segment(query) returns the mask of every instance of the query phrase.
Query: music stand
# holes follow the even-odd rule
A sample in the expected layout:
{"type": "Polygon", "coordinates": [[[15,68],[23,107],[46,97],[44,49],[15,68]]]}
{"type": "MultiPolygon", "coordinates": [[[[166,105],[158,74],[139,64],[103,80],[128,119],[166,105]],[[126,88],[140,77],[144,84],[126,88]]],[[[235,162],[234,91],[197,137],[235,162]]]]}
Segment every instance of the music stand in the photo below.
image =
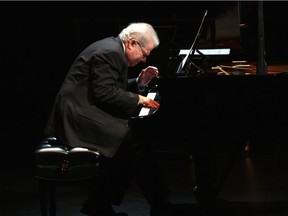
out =
{"type": "MultiPolygon", "coordinates": [[[[196,35],[193,42],[191,47],[188,53],[187,54],[180,63],[176,72],[176,74],[183,74],[187,75],[191,66],[192,65],[202,72],[203,72],[203,69],[202,69],[195,64],[191,60],[194,55],[197,48],[199,38],[201,34],[203,25],[204,22],[208,12],[208,10],[206,10],[203,16],[199,27],[196,35]],[[187,61],[189,58],[191,61],[187,61]]],[[[198,50],[197,51],[202,57],[205,55],[198,50]]]]}

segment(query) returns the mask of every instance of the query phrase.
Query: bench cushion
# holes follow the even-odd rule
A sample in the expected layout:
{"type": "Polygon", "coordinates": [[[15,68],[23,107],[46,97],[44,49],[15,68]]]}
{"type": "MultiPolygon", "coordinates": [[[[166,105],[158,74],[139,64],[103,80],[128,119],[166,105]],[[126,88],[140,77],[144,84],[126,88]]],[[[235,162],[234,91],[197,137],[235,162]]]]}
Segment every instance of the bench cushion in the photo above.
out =
{"type": "Polygon", "coordinates": [[[79,180],[93,178],[97,176],[97,171],[99,167],[99,158],[100,154],[99,151],[80,147],[69,148],[58,143],[56,138],[52,140],[50,136],[49,138],[43,140],[40,144],[35,151],[35,177],[37,178],[49,180],[79,180]]]}

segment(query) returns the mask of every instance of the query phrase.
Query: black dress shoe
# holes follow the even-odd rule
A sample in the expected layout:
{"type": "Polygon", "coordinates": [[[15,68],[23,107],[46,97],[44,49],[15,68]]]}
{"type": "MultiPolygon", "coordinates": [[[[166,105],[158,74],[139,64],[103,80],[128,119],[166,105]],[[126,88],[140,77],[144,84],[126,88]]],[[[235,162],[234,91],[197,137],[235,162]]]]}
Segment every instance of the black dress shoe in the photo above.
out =
{"type": "Polygon", "coordinates": [[[114,210],[111,206],[106,206],[105,208],[98,206],[98,208],[94,207],[93,209],[88,208],[84,206],[80,211],[80,212],[89,216],[128,216],[128,214],[123,212],[117,213],[114,210]]]}
{"type": "Polygon", "coordinates": [[[123,212],[117,213],[111,213],[113,214],[109,213],[98,212],[90,213],[86,213],[81,210],[81,212],[87,215],[88,216],[128,216],[128,214],[123,212]]]}
{"type": "Polygon", "coordinates": [[[102,215],[104,214],[101,214],[97,213],[87,214],[87,216],[106,216],[106,215],[109,216],[128,216],[128,214],[126,213],[121,213],[123,212],[119,213],[114,213],[113,215],[107,214],[102,215]]]}
{"type": "Polygon", "coordinates": [[[173,216],[174,214],[173,205],[169,202],[165,202],[165,203],[160,205],[152,206],[150,210],[150,216],[173,216]]]}

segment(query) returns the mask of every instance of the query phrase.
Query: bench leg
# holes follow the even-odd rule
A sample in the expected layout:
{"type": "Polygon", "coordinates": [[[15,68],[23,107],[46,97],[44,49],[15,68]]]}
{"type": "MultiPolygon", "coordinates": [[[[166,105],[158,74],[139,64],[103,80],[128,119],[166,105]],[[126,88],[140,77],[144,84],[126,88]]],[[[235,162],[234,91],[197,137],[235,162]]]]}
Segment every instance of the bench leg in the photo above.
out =
{"type": "Polygon", "coordinates": [[[38,181],[39,187],[39,194],[40,204],[41,216],[47,216],[47,194],[48,190],[47,185],[48,183],[44,180],[40,180],[38,181]]]}
{"type": "Polygon", "coordinates": [[[49,210],[50,216],[56,216],[56,206],[55,193],[56,187],[54,183],[50,183],[49,186],[48,190],[49,198],[49,210]]]}
{"type": "Polygon", "coordinates": [[[55,185],[54,183],[47,180],[41,180],[43,179],[39,180],[39,196],[40,200],[41,216],[48,216],[48,202],[49,204],[49,216],[56,216],[56,209],[55,190],[55,185]]]}

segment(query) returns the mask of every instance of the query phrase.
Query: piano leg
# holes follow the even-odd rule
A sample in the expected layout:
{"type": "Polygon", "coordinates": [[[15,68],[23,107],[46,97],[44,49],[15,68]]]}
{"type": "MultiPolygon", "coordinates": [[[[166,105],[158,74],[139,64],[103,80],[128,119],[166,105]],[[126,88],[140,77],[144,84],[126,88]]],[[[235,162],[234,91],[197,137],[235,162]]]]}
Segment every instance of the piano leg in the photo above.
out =
{"type": "Polygon", "coordinates": [[[189,152],[192,157],[194,162],[195,174],[195,184],[196,182],[195,193],[198,204],[198,208],[200,215],[205,215],[209,216],[216,215],[217,211],[216,201],[217,195],[215,190],[216,176],[217,178],[216,171],[216,166],[215,162],[216,158],[215,151],[214,135],[210,134],[207,137],[207,127],[202,131],[197,131],[194,136],[190,138],[188,142],[189,144],[189,152]],[[209,137],[213,137],[213,139],[207,138],[209,137]]]}
{"type": "Polygon", "coordinates": [[[247,142],[246,136],[243,132],[234,127],[230,129],[223,133],[221,125],[218,124],[217,127],[212,125],[203,127],[206,130],[199,131],[188,141],[190,144],[190,153],[194,161],[195,173],[196,189],[195,193],[197,198],[200,215],[211,216],[217,215],[218,210],[217,203],[218,197],[222,187],[233,166],[234,163],[239,154],[243,151],[247,142]]]}

